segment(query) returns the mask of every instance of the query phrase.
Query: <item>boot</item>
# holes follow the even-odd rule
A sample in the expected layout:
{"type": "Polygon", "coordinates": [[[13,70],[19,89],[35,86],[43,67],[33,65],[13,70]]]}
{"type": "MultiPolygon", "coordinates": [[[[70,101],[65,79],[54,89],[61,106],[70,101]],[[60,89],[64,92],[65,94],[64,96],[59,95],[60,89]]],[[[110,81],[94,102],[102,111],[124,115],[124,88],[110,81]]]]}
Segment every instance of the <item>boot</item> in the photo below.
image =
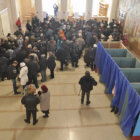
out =
{"type": "Polygon", "coordinates": [[[33,125],[36,125],[34,124],[38,123],[38,121],[37,119],[34,123],[33,121],[33,125]]]}
{"type": "Polygon", "coordinates": [[[49,116],[48,115],[44,115],[43,118],[48,118],[49,116]]]}
{"type": "Polygon", "coordinates": [[[115,111],[115,107],[113,106],[111,110],[111,112],[114,112],[115,111]]]}
{"type": "Polygon", "coordinates": [[[25,122],[29,124],[31,122],[29,120],[25,119],[24,120],[25,122]]]}
{"type": "Polygon", "coordinates": [[[116,106],[114,113],[115,114],[119,113],[118,112],[118,108],[116,106]]]}
{"type": "Polygon", "coordinates": [[[86,105],[89,105],[90,103],[90,101],[88,101],[87,100],[86,105]]]}
{"type": "Polygon", "coordinates": [[[84,100],[81,100],[81,104],[85,103],[84,102],[84,100]]]}

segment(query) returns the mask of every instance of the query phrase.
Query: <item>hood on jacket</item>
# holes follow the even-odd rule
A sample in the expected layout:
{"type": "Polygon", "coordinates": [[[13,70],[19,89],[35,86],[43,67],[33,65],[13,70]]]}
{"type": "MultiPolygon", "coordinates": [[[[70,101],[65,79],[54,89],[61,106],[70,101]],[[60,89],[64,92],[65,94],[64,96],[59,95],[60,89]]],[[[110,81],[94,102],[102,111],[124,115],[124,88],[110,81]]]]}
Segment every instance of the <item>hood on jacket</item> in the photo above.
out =
{"type": "Polygon", "coordinates": [[[26,64],[23,62],[21,62],[20,65],[20,67],[24,67],[26,64]]]}

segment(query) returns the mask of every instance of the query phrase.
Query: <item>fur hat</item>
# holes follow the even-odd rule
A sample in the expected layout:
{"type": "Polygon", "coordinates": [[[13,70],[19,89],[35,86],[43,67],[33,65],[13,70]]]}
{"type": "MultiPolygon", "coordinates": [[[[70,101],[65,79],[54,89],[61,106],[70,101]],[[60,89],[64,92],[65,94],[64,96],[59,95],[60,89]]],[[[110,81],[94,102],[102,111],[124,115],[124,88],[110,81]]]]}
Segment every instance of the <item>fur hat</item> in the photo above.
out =
{"type": "Polygon", "coordinates": [[[42,85],[41,88],[43,92],[47,92],[48,90],[47,86],[46,85],[42,85]]]}

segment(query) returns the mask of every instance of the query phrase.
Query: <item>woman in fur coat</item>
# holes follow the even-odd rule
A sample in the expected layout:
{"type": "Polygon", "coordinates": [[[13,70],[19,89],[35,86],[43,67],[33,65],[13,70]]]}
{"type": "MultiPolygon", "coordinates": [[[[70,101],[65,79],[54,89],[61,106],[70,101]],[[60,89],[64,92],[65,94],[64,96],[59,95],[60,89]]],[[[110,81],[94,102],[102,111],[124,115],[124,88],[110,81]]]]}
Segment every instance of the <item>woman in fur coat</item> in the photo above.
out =
{"type": "Polygon", "coordinates": [[[20,80],[20,84],[23,86],[23,90],[25,88],[26,84],[28,81],[28,68],[24,62],[21,62],[20,65],[20,72],[19,76],[20,80]]]}
{"type": "Polygon", "coordinates": [[[44,114],[43,118],[48,118],[49,116],[50,101],[50,92],[49,92],[47,87],[44,85],[43,86],[42,84],[41,89],[43,91],[39,92],[40,98],[40,106],[41,110],[45,115],[44,114]]]}

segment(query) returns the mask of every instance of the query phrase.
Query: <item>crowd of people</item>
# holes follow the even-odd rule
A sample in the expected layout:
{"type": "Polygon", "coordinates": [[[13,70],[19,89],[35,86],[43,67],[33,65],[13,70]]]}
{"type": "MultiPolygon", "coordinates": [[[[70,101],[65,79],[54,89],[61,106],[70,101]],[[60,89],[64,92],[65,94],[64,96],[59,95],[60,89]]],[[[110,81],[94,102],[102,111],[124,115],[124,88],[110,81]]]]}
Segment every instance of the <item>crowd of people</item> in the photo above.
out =
{"type": "Polygon", "coordinates": [[[7,37],[1,38],[0,47],[0,72],[1,80],[3,81],[5,77],[8,77],[8,70],[9,65],[16,61],[18,62],[18,68],[21,62],[24,62],[28,69],[28,77],[30,82],[32,81],[38,87],[36,74],[41,71],[42,78],[42,82],[46,80],[46,75],[45,73],[47,66],[50,70],[51,74],[51,78],[54,78],[54,70],[56,65],[55,62],[55,58],[60,61],[60,70],[64,71],[63,70],[63,66],[68,64],[69,61],[71,61],[73,67],[78,67],[78,61],[81,56],[83,49],[86,48],[85,54],[84,56],[84,60],[88,67],[90,64],[93,71],[93,66],[92,62],[94,61],[95,53],[93,55],[94,49],[93,49],[96,45],[98,41],[103,40],[107,40],[112,38],[112,40],[117,41],[121,39],[121,33],[119,24],[114,20],[109,24],[105,21],[99,22],[95,19],[96,20],[87,20],[89,21],[82,20],[78,20],[74,22],[70,22],[69,20],[65,21],[66,20],[56,21],[53,17],[49,20],[45,18],[44,22],[40,22],[38,18],[34,17],[31,22],[27,21],[25,34],[21,29],[21,24],[19,25],[20,29],[15,32],[14,35],[8,34],[7,37]],[[47,61],[47,53],[50,52],[47,61]]]}
{"type": "MultiPolygon", "coordinates": [[[[45,18],[43,22],[39,21],[39,20],[36,16],[33,17],[31,22],[27,21],[26,28],[25,32],[22,31],[21,23],[19,21],[16,23],[19,28],[14,34],[15,35],[8,34],[7,37],[1,38],[0,45],[0,73],[1,81],[4,81],[6,77],[12,80],[13,86],[14,94],[19,94],[18,90],[16,83],[18,77],[20,83],[24,90],[27,85],[34,84],[35,88],[39,88],[38,81],[38,73],[42,74],[41,75],[41,82],[45,82],[47,79],[46,68],[50,69],[50,79],[55,77],[54,71],[56,66],[56,60],[60,61],[60,70],[62,71],[64,70],[64,66],[68,66],[71,61],[72,67],[78,68],[78,61],[81,57],[84,50],[84,57],[83,57],[87,67],[90,67],[93,72],[95,66],[94,61],[96,52],[97,42],[102,40],[107,41],[107,40],[118,41],[121,39],[122,33],[120,29],[120,25],[114,20],[108,24],[107,21],[103,21],[99,22],[96,19],[87,21],[83,20],[77,20],[74,22],[62,20],[58,21],[54,18],[45,18]]],[[[87,100],[86,104],[89,105],[90,103],[89,99],[90,91],[93,85],[97,85],[97,82],[91,77],[89,72],[86,72],[85,76],[78,82],[81,86],[82,90],[82,95],[81,102],[83,105],[85,93],[88,92],[87,100]],[[91,83],[93,83],[88,90],[83,89],[86,87],[84,83],[84,78],[91,83]]],[[[33,122],[34,126],[37,122],[36,117],[36,106],[40,101],[33,97],[36,101],[35,105],[30,108],[26,100],[27,95],[22,98],[22,103],[25,104],[27,116],[25,122],[30,123],[30,116],[32,112],[34,118],[33,122]],[[31,108],[33,107],[33,111],[31,108]]],[[[48,116],[50,110],[42,110],[45,116],[48,116]]],[[[30,91],[29,98],[33,98],[32,97],[35,91],[30,91]]],[[[42,93],[48,92],[48,88],[44,87],[44,91],[42,93]]]]}

